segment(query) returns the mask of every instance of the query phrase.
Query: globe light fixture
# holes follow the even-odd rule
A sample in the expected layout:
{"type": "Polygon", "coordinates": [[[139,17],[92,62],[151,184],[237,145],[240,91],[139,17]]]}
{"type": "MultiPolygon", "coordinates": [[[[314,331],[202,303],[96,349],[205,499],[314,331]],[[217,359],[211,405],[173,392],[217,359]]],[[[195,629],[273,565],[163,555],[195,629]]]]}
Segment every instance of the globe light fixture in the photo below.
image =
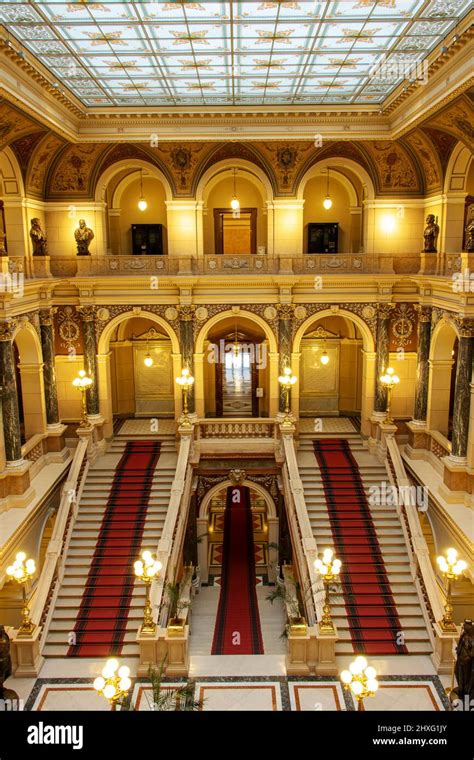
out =
{"type": "Polygon", "coordinates": [[[78,370],[78,375],[72,382],[73,386],[81,392],[82,412],[80,427],[89,427],[89,423],[87,415],[87,410],[86,393],[88,389],[90,389],[93,384],[93,380],[88,376],[84,369],[78,370]]]}
{"type": "Polygon", "coordinates": [[[366,658],[362,656],[358,656],[350,665],[348,670],[341,671],[340,677],[344,688],[351,691],[356,698],[358,705],[358,711],[364,711],[364,707],[363,700],[368,697],[373,697],[378,689],[377,672],[372,666],[368,665],[366,658]]]}
{"type": "Polygon", "coordinates": [[[135,561],[134,566],[134,570],[135,576],[145,584],[146,595],[146,599],[144,611],[144,618],[140,633],[153,635],[156,630],[156,625],[153,619],[153,612],[150,600],[150,589],[152,581],[159,575],[162,565],[150,551],[147,550],[142,553],[140,560],[135,561]]]}
{"type": "Polygon", "coordinates": [[[453,611],[452,600],[452,585],[457,578],[467,569],[467,563],[463,560],[458,559],[458,552],[453,548],[449,548],[446,553],[446,556],[437,556],[437,563],[443,576],[447,582],[447,586],[446,603],[444,609],[444,614],[440,624],[443,631],[450,632],[458,632],[452,616],[453,611]]]}
{"type": "Polygon", "coordinates": [[[331,209],[333,204],[332,200],[330,196],[329,187],[329,168],[328,166],[327,175],[327,189],[326,196],[323,202],[323,206],[325,210],[329,210],[331,209]]]}
{"type": "Polygon", "coordinates": [[[12,565],[7,567],[6,572],[8,577],[21,585],[22,589],[23,602],[22,615],[22,622],[17,634],[19,637],[26,636],[31,636],[36,627],[34,623],[31,621],[26,594],[26,583],[34,574],[36,570],[34,559],[26,559],[26,554],[23,552],[18,552],[12,565]]]}
{"type": "Polygon", "coordinates": [[[393,419],[390,414],[391,408],[391,402],[393,387],[399,383],[400,379],[395,373],[393,368],[388,367],[385,374],[381,375],[379,379],[382,384],[387,390],[387,398],[386,415],[385,422],[393,425],[393,419]]]}
{"type": "Polygon", "coordinates": [[[141,168],[140,173],[140,198],[138,202],[138,209],[143,212],[147,209],[148,205],[146,199],[144,198],[143,191],[143,171],[141,168]]]}
{"type": "Polygon", "coordinates": [[[144,363],[146,367],[150,367],[153,366],[153,359],[148,351],[144,359],[144,363]]]}
{"type": "Polygon", "coordinates": [[[325,599],[323,607],[323,615],[319,625],[320,632],[334,633],[335,628],[330,613],[329,584],[339,577],[342,562],[334,556],[333,550],[328,548],[324,550],[322,559],[316,559],[314,563],[315,570],[321,575],[325,589],[325,599]]]}
{"type": "Polygon", "coordinates": [[[93,683],[94,689],[108,700],[111,706],[111,710],[115,712],[117,704],[126,697],[131,686],[130,671],[127,665],[120,666],[117,659],[111,658],[106,663],[102,671],[102,675],[97,677],[93,683]]]}
{"type": "Polygon", "coordinates": [[[284,390],[285,394],[285,414],[287,418],[290,411],[289,401],[290,397],[290,390],[293,385],[297,382],[297,377],[293,375],[290,367],[285,367],[281,376],[277,379],[284,390]]]}
{"type": "Polygon", "coordinates": [[[326,365],[329,363],[329,357],[326,350],[324,350],[321,356],[320,360],[321,364],[326,365]]]}

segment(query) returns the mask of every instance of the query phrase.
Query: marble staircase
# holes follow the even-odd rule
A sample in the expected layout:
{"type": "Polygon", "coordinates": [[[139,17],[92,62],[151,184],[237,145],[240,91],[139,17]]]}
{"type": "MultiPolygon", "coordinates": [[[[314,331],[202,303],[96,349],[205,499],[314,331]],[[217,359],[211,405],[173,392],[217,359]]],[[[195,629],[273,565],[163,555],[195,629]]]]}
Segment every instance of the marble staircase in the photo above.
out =
{"type": "MultiPolygon", "coordinates": [[[[142,549],[156,550],[163,528],[176,466],[177,456],[174,436],[170,434],[152,436],[136,432],[124,435],[118,434],[112,441],[105,455],[99,458],[89,470],[79,506],[78,514],[67,555],[63,582],[57,598],[43,653],[44,657],[66,657],[68,649],[68,634],[74,630],[75,620],[81,601],[103,516],[113,481],[116,467],[129,440],[149,440],[153,438],[161,441],[161,452],[154,475],[143,536],[142,549]]],[[[138,647],[134,639],[142,621],[145,596],[144,585],[135,584],[128,616],[128,620],[121,657],[138,656],[138,647]]]]}

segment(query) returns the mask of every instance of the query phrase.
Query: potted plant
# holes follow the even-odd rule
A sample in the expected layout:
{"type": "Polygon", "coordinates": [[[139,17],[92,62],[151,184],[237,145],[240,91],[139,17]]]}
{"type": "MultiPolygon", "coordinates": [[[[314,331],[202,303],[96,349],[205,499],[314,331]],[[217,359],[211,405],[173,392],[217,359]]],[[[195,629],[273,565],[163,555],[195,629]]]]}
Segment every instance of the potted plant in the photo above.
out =
{"type": "Polygon", "coordinates": [[[163,685],[163,680],[166,657],[165,657],[158,668],[149,667],[149,676],[152,688],[152,694],[151,701],[145,690],[149,706],[155,711],[173,711],[177,710],[186,711],[196,711],[202,709],[202,704],[194,699],[194,684],[190,682],[183,684],[171,684],[163,685]]]}
{"type": "Polygon", "coordinates": [[[307,624],[305,618],[301,616],[299,603],[297,597],[290,593],[282,579],[277,579],[277,584],[275,588],[266,598],[272,603],[278,598],[282,600],[286,605],[288,617],[288,622],[284,632],[284,636],[305,636],[307,633],[307,624]]]}
{"type": "Polygon", "coordinates": [[[168,636],[182,636],[184,631],[185,621],[180,614],[190,605],[190,600],[182,598],[182,589],[187,586],[187,582],[193,570],[192,567],[187,570],[181,582],[167,583],[165,588],[168,599],[169,610],[168,631],[168,636]]]}

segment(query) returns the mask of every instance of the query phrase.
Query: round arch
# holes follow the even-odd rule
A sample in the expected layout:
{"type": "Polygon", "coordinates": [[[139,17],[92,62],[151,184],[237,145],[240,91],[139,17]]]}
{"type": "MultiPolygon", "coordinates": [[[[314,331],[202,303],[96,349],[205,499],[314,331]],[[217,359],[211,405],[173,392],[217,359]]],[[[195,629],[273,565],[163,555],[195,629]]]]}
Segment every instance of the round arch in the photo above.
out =
{"type": "MultiPolygon", "coordinates": [[[[327,169],[327,167],[339,169],[347,168],[360,178],[365,194],[365,200],[371,200],[375,198],[375,189],[372,179],[367,171],[362,165],[351,159],[342,157],[327,157],[313,163],[302,176],[298,184],[297,193],[297,198],[303,201],[305,186],[309,180],[321,174],[323,169],[327,169]]],[[[339,181],[343,182],[342,176],[350,187],[351,198],[355,194],[355,201],[352,205],[357,206],[361,204],[362,200],[358,201],[355,189],[351,181],[341,171],[337,173],[339,181]]]]}
{"type": "Polygon", "coordinates": [[[458,142],[451,153],[446,170],[444,186],[444,192],[448,193],[450,192],[461,193],[466,192],[466,184],[470,166],[474,156],[462,142],[458,142]]]}
{"type": "MultiPolygon", "coordinates": [[[[113,434],[112,380],[110,359],[111,355],[109,348],[110,340],[114,330],[123,322],[135,317],[146,318],[158,325],[169,338],[171,342],[173,369],[173,377],[179,376],[182,366],[182,359],[178,336],[169,324],[161,316],[142,308],[137,314],[132,308],[131,310],[118,315],[109,322],[104,329],[99,339],[97,361],[98,369],[99,403],[100,412],[104,419],[104,436],[109,439],[113,434]]],[[[174,395],[175,417],[181,413],[181,395],[180,388],[174,382],[174,395]]]]}
{"type": "Polygon", "coordinates": [[[437,430],[445,436],[449,435],[449,422],[452,399],[452,387],[454,382],[455,362],[453,355],[455,343],[459,336],[459,332],[455,324],[447,318],[442,318],[437,324],[432,332],[429,359],[429,369],[427,415],[427,427],[431,430],[437,430]]]}
{"type": "MultiPolygon", "coordinates": [[[[200,539],[198,546],[198,562],[200,569],[201,580],[207,583],[209,566],[208,536],[209,509],[212,498],[220,491],[226,488],[236,486],[228,478],[212,487],[205,495],[201,503],[197,520],[197,533],[200,539]]],[[[267,509],[268,529],[268,538],[269,544],[278,545],[279,533],[279,520],[274,501],[267,489],[260,485],[252,481],[245,479],[240,486],[245,486],[259,494],[264,499],[267,509]]],[[[276,574],[276,563],[272,562],[268,568],[269,580],[275,580],[276,574]]]]}
{"type": "Polygon", "coordinates": [[[25,197],[25,191],[24,182],[20,166],[13,150],[7,146],[0,153],[0,194],[3,198],[14,197],[25,197]]]}
{"type": "Polygon", "coordinates": [[[118,174],[129,168],[130,172],[133,176],[137,169],[146,169],[149,175],[160,180],[164,186],[167,200],[172,200],[173,196],[171,185],[164,172],[151,162],[140,158],[133,159],[124,159],[113,164],[104,171],[97,179],[95,190],[95,202],[105,202],[106,190],[111,180],[118,174]]]}
{"type": "MultiPolygon", "coordinates": [[[[376,361],[375,344],[373,335],[368,325],[362,318],[350,311],[340,308],[335,311],[329,308],[320,311],[312,315],[305,320],[296,332],[293,343],[292,360],[292,371],[297,377],[301,377],[301,341],[307,330],[314,324],[327,317],[339,316],[354,324],[361,333],[363,345],[362,353],[361,392],[361,433],[368,435],[370,431],[370,418],[373,412],[375,391],[376,361]]],[[[297,382],[292,392],[291,404],[293,413],[298,417],[300,412],[300,383],[297,382]]]]}
{"type": "Polygon", "coordinates": [[[17,381],[19,385],[18,391],[20,414],[24,427],[24,436],[26,440],[37,434],[43,434],[46,430],[47,425],[44,389],[43,364],[41,341],[33,325],[29,321],[24,321],[16,328],[13,334],[13,342],[18,350],[17,381]]]}
{"type": "Polygon", "coordinates": [[[259,167],[246,159],[234,158],[228,158],[217,162],[211,166],[204,172],[200,178],[196,188],[196,202],[203,202],[204,198],[204,192],[208,189],[211,182],[214,181],[210,189],[221,179],[226,176],[230,175],[234,168],[245,172],[245,178],[251,182],[260,190],[264,187],[266,196],[265,201],[269,201],[273,200],[273,190],[269,179],[266,173],[259,167]]]}
{"type": "Polygon", "coordinates": [[[210,331],[220,322],[230,318],[235,320],[244,319],[258,326],[268,342],[268,356],[264,360],[269,362],[268,375],[268,388],[269,394],[268,413],[270,418],[274,417],[278,410],[278,345],[276,337],[269,324],[257,314],[240,308],[236,310],[230,309],[220,312],[206,322],[199,332],[196,340],[194,357],[195,379],[195,395],[196,411],[199,417],[205,417],[205,384],[204,380],[205,342],[210,331]]]}

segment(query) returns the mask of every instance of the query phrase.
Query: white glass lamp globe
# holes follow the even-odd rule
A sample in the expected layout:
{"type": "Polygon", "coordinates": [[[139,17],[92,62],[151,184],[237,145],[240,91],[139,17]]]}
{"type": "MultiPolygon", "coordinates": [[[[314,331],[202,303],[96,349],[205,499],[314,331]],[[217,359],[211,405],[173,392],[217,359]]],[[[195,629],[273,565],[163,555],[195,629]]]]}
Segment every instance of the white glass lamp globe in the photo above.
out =
{"type": "Polygon", "coordinates": [[[138,203],[138,209],[143,212],[144,211],[147,209],[147,202],[144,198],[140,198],[140,199],[138,203]]]}
{"type": "Polygon", "coordinates": [[[332,199],[328,196],[324,199],[323,203],[323,207],[327,210],[329,210],[331,209],[333,204],[332,199]]]}
{"type": "Polygon", "coordinates": [[[231,201],[231,209],[235,211],[236,211],[240,208],[240,204],[239,200],[235,197],[233,197],[231,201]]]}

